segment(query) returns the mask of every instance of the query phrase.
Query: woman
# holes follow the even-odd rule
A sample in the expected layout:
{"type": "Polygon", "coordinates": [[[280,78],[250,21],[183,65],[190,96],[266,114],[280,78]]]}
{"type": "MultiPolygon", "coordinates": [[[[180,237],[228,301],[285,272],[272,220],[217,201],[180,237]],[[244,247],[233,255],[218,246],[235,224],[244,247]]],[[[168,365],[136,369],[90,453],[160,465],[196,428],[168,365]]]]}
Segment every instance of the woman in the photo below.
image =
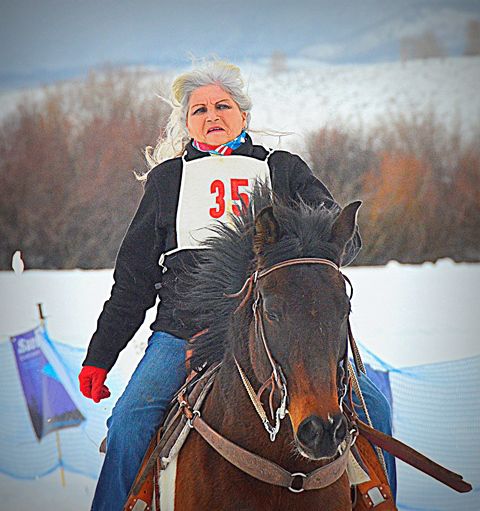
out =
{"type": "MultiPolygon", "coordinates": [[[[228,213],[238,214],[242,199],[246,200],[255,178],[269,182],[276,194],[287,199],[298,200],[339,210],[338,206],[325,186],[313,176],[306,163],[297,156],[284,151],[269,151],[253,143],[247,132],[250,119],[251,101],[245,93],[240,71],[236,66],[221,62],[215,62],[177,77],[172,86],[173,108],[164,138],[154,150],[147,148],[147,159],[152,167],[145,179],[144,195],[122,243],[116,261],[112,293],[101,314],[79,377],[82,394],[96,402],[111,395],[104,381],[120,353],[143,322],[146,310],[153,306],[159,294],[160,301],[147,348],[125,391],[116,404],[108,421],[107,452],[97,487],[92,509],[121,510],[147,447],[163,417],[166,408],[174,393],[186,378],[184,364],[186,339],[193,335],[175,304],[174,286],[179,274],[192,264],[198,245],[208,233],[208,226],[218,220],[228,220],[228,213]]],[[[382,429],[389,431],[388,403],[368,380],[365,384],[367,397],[372,394],[383,422],[382,429]]],[[[342,264],[349,264],[358,253],[361,244],[358,232],[348,245],[342,264]]]]}

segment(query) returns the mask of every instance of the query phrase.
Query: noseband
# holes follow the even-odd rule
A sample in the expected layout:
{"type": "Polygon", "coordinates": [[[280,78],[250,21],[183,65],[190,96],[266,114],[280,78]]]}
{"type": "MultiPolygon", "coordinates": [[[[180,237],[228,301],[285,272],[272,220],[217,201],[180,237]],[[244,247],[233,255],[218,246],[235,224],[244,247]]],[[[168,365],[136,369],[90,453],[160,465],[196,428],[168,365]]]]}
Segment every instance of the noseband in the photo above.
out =
{"type": "MultiPolygon", "coordinates": [[[[241,290],[227,297],[239,297],[246,293],[235,312],[242,308],[248,301],[253,291],[254,299],[252,307],[254,316],[255,328],[255,336],[261,340],[272,368],[271,376],[267,379],[256,393],[236,358],[235,362],[241,378],[254,407],[270,437],[270,441],[274,442],[280,428],[280,422],[288,412],[287,407],[288,398],[287,383],[282,369],[279,363],[275,361],[267,342],[261,311],[261,297],[256,283],[264,277],[279,269],[294,265],[317,264],[329,266],[336,270],[350,286],[350,300],[353,294],[353,288],[348,278],[342,273],[337,265],[328,259],[318,258],[297,258],[281,262],[263,270],[254,272],[246,281],[241,290]],[[273,425],[268,418],[261,401],[262,393],[270,386],[269,404],[271,416],[276,421],[273,425]],[[280,392],[281,397],[279,406],[274,413],[273,406],[274,392],[277,388],[280,392]]],[[[347,365],[348,361],[348,343],[343,362],[343,374],[338,391],[340,408],[343,412],[342,403],[348,390],[349,382],[347,365]]],[[[348,329],[350,335],[350,325],[348,329]]]]}

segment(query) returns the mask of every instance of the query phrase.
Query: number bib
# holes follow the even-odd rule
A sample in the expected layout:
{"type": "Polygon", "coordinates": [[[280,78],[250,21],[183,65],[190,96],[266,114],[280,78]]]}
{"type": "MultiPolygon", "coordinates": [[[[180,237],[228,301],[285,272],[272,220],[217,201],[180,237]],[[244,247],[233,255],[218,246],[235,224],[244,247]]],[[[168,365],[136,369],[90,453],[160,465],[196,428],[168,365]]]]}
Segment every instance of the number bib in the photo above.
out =
{"type": "Polygon", "coordinates": [[[201,158],[187,162],[183,160],[182,176],[176,220],[177,247],[174,251],[196,248],[208,237],[212,236],[213,232],[209,229],[216,221],[229,222],[229,214],[240,215],[242,206],[242,200],[248,205],[249,199],[255,180],[259,180],[271,187],[270,172],[268,165],[268,159],[260,160],[250,157],[237,155],[213,156],[201,158]]]}

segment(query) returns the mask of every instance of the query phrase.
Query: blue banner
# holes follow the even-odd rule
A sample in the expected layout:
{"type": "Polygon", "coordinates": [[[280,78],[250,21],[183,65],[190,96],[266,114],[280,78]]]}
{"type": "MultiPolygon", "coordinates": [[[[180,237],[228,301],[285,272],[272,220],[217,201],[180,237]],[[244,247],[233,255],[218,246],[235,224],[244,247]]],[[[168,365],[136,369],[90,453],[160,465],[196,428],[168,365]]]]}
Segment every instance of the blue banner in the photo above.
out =
{"type": "Polygon", "coordinates": [[[42,349],[42,344],[46,346],[46,333],[43,327],[38,327],[30,331],[11,338],[16,360],[17,367],[33,428],[39,441],[47,434],[63,428],[78,426],[85,419],[77,407],[42,349]]]}

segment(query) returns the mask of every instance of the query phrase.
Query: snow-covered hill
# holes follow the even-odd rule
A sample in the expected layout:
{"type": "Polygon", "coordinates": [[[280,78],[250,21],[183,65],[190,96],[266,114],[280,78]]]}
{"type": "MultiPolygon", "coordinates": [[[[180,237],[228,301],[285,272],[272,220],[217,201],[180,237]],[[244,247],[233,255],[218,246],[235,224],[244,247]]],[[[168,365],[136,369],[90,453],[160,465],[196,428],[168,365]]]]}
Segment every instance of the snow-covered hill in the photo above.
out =
{"type": "MultiPolygon", "coordinates": [[[[400,114],[410,116],[432,112],[449,128],[459,123],[465,137],[479,136],[480,112],[480,57],[460,57],[456,58],[434,59],[371,65],[328,65],[305,59],[287,61],[287,70],[273,75],[267,61],[245,62],[240,64],[254,104],[251,127],[255,130],[274,130],[294,133],[281,141],[282,147],[289,149],[302,150],[305,134],[309,131],[325,125],[343,125],[349,127],[369,127],[382,119],[388,122],[400,114]]],[[[163,71],[150,67],[142,83],[146,95],[154,98],[158,92],[165,94],[162,84],[169,83],[181,69],[163,71]]],[[[10,91],[0,94],[0,116],[4,116],[13,110],[15,104],[22,96],[23,92],[10,91]]],[[[269,145],[277,145],[278,138],[256,135],[256,139],[269,145]]],[[[41,89],[33,89],[29,93],[39,99],[42,95],[41,89]]],[[[66,81],[65,87],[72,86],[66,81]]]]}
{"type": "Polygon", "coordinates": [[[387,62],[398,59],[402,40],[432,34],[440,53],[453,56],[463,55],[466,45],[468,23],[480,20],[480,8],[478,0],[340,0],[334,2],[323,0],[304,0],[293,2],[279,2],[275,0],[244,0],[232,10],[220,7],[220,2],[212,3],[213,9],[199,9],[196,0],[183,0],[179,3],[142,0],[131,2],[84,0],[80,2],[60,2],[56,0],[29,2],[18,0],[14,2],[3,2],[0,20],[0,87],[33,85],[71,77],[103,63],[119,64],[176,66],[185,64],[192,54],[199,57],[215,54],[227,59],[268,58],[275,52],[281,51],[290,58],[307,57],[334,64],[387,62]]]}
{"type": "Polygon", "coordinates": [[[381,119],[388,121],[399,114],[410,115],[434,112],[438,119],[451,127],[459,121],[466,137],[474,136],[474,127],[478,127],[480,116],[480,57],[463,57],[459,58],[434,59],[372,65],[340,66],[315,65],[311,62],[292,62],[290,71],[273,76],[267,68],[258,66],[244,67],[254,105],[252,117],[252,127],[258,129],[275,129],[295,132],[288,144],[292,144],[295,138],[300,145],[305,133],[320,126],[340,124],[350,127],[369,127],[381,119]]]}

